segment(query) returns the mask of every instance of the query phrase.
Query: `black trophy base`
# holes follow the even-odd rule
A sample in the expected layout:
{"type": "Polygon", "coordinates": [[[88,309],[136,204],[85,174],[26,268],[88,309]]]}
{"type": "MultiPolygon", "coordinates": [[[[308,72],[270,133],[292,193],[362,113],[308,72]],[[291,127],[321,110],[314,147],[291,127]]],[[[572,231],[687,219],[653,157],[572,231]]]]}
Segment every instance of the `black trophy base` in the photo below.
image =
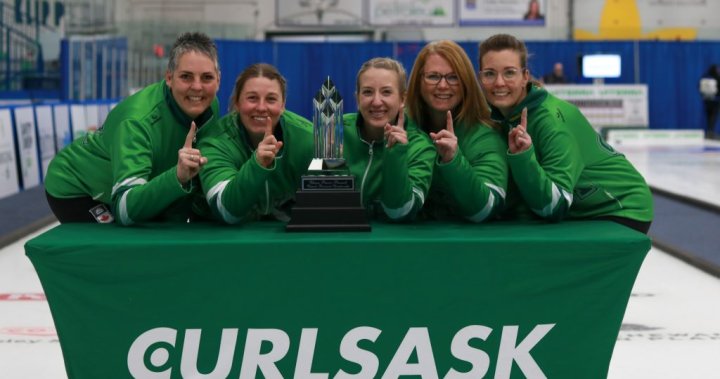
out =
{"type": "Polygon", "coordinates": [[[286,231],[300,232],[305,231],[370,231],[371,229],[365,209],[361,205],[360,193],[356,191],[340,190],[301,190],[296,193],[296,202],[291,211],[291,219],[286,226],[286,231]]]}

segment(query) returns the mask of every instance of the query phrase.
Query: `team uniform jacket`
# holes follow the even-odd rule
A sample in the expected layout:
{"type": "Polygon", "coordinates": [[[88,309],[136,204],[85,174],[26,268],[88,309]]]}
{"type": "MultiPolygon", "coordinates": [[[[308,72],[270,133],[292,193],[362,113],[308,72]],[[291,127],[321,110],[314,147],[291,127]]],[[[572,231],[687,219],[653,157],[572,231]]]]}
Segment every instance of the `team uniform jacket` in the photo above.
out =
{"type": "Polygon", "coordinates": [[[533,145],[526,151],[516,154],[507,153],[512,180],[509,186],[508,202],[512,211],[518,212],[518,193],[535,215],[552,220],[559,220],[566,217],[576,219],[592,218],[604,216],[616,216],[649,223],[653,217],[652,197],[645,180],[625,157],[607,144],[575,106],[548,93],[545,89],[529,84],[527,97],[511,111],[507,119],[493,106],[492,117],[502,125],[503,131],[502,135],[507,143],[507,132],[520,123],[521,110],[528,107],[527,132],[532,138],[533,145]]]}
{"type": "MultiPolygon", "coordinates": [[[[110,205],[117,221],[124,225],[147,220],[161,218],[178,221],[187,221],[193,201],[193,193],[201,193],[196,183],[183,188],[177,178],[178,150],[183,147],[192,120],[182,112],[172,96],[170,89],[163,80],[146,87],[118,104],[109,114],[101,129],[75,141],[60,152],[51,162],[45,182],[46,192],[57,198],[72,198],[88,196],[110,205]]],[[[195,120],[199,137],[204,131],[203,126],[213,121],[218,109],[216,98],[210,108],[195,120]]]]}
{"type": "Polygon", "coordinates": [[[436,150],[425,135],[414,127],[406,126],[408,144],[395,144],[389,149],[385,148],[385,142],[381,141],[368,142],[363,139],[360,133],[363,124],[362,115],[358,113],[344,114],[344,156],[350,171],[356,178],[356,189],[360,190],[362,203],[373,218],[387,216],[390,220],[403,221],[412,219],[423,206],[432,180],[433,163],[436,157],[436,150]]]}
{"type": "Polygon", "coordinates": [[[283,141],[283,145],[270,168],[265,168],[256,161],[254,149],[244,126],[240,124],[239,115],[235,112],[228,114],[212,125],[212,130],[205,134],[199,142],[199,148],[208,161],[200,173],[200,178],[210,209],[215,216],[227,223],[233,224],[260,218],[267,215],[273,216],[277,219],[287,221],[290,203],[294,198],[302,176],[306,173],[313,156],[313,136],[312,125],[307,119],[286,110],[279,119],[279,127],[275,127],[274,135],[278,141],[283,141]]]}
{"type": "Polygon", "coordinates": [[[496,131],[485,125],[478,124],[468,128],[463,125],[455,125],[454,130],[458,139],[458,149],[453,160],[447,163],[435,162],[434,175],[428,201],[424,210],[432,218],[443,219],[450,215],[458,216],[473,222],[481,222],[489,219],[504,209],[508,177],[508,170],[505,151],[507,146],[496,131]]]}

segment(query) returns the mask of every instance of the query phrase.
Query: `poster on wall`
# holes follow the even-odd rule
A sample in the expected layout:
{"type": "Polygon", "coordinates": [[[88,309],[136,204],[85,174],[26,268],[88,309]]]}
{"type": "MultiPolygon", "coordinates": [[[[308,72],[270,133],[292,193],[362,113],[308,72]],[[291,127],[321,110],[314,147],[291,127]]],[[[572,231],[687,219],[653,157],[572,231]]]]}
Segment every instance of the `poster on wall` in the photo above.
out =
{"type": "Polygon", "coordinates": [[[545,26],[546,4],[547,0],[505,0],[501,1],[495,0],[458,0],[458,17],[460,26],[496,25],[519,26],[545,26]]]}
{"type": "Polygon", "coordinates": [[[10,109],[0,109],[0,199],[15,194],[19,192],[19,187],[16,162],[16,153],[13,136],[13,127],[10,109]]]}
{"type": "Polygon", "coordinates": [[[350,0],[317,1],[307,0],[276,0],[275,4],[276,16],[276,24],[279,26],[359,26],[363,25],[363,7],[364,1],[350,0]]]}
{"type": "Polygon", "coordinates": [[[47,172],[47,168],[50,162],[56,153],[54,129],[52,109],[51,105],[39,105],[35,107],[35,115],[37,122],[38,142],[39,146],[42,172],[42,176],[44,179],[47,172]]]}
{"type": "Polygon", "coordinates": [[[57,152],[59,151],[64,147],[72,143],[69,114],[69,109],[67,104],[58,104],[53,106],[53,111],[55,126],[55,135],[56,139],[55,143],[57,152]]]}
{"type": "Polygon", "coordinates": [[[40,168],[38,160],[38,152],[34,113],[32,105],[27,107],[19,107],[14,109],[15,124],[16,128],[18,147],[19,151],[18,156],[23,189],[28,189],[36,186],[40,184],[40,168]]]}
{"type": "Polygon", "coordinates": [[[717,31],[720,27],[720,1],[690,0],[638,0],[616,1],[604,0],[606,1],[585,1],[582,6],[575,6],[572,17],[574,22],[573,36],[575,40],[628,40],[641,39],[678,41],[676,40],[717,39],[717,31]]]}
{"type": "Polygon", "coordinates": [[[377,0],[368,0],[368,20],[371,25],[394,26],[405,25],[450,26],[454,24],[454,5],[456,0],[435,0],[419,1],[415,0],[399,1],[377,0]]]}

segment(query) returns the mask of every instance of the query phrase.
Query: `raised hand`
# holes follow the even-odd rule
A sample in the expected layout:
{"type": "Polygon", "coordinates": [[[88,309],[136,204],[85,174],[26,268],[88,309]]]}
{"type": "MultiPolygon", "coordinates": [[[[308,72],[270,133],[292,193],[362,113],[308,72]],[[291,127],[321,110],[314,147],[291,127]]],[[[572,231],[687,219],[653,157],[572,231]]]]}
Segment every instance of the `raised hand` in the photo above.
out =
{"type": "Polygon", "coordinates": [[[457,152],[458,147],[457,138],[454,132],[454,128],[452,114],[450,110],[448,110],[446,116],[446,128],[437,133],[431,132],[430,136],[436,147],[441,162],[447,163],[453,160],[457,152]]]}
{"type": "Polygon", "coordinates": [[[201,155],[200,150],[193,148],[192,144],[197,130],[195,122],[192,122],[183,147],[178,151],[177,177],[179,182],[184,185],[188,183],[192,178],[198,174],[200,170],[207,162],[207,158],[201,155]]]}
{"type": "Polygon", "coordinates": [[[389,123],[386,124],[384,128],[384,137],[386,141],[386,147],[390,148],[397,143],[402,144],[408,144],[407,134],[404,128],[404,107],[400,107],[397,123],[397,125],[392,125],[389,123]]]}
{"type": "Polygon", "coordinates": [[[532,144],[532,140],[531,136],[527,133],[527,108],[522,109],[520,124],[514,128],[509,131],[508,136],[508,149],[511,154],[515,154],[523,152],[529,149],[532,144]]]}
{"type": "Polygon", "coordinates": [[[268,168],[272,165],[277,154],[283,146],[283,142],[277,140],[273,134],[273,129],[272,118],[268,116],[267,119],[265,133],[262,141],[258,145],[256,151],[256,160],[262,167],[268,168]]]}

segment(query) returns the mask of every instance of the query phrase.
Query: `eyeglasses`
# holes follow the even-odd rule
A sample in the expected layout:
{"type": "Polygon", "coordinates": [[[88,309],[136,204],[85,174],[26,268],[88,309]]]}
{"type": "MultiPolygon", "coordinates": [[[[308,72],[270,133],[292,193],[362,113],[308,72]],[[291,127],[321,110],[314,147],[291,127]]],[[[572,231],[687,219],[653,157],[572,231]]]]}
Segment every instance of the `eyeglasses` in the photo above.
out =
{"type": "MultiPolygon", "coordinates": [[[[480,77],[481,81],[485,84],[491,84],[495,83],[498,77],[498,72],[491,69],[480,71],[480,77]]],[[[514,81],[524,69],[512,68],[508,68],[502,71],[502,76],[505,81],[514,81]]]]}
{"type": "Polygon", "coordinates": [[[435,85],[439,84],[444,77],[448,85],[454,86],[459,84],[460,80],[457,74],[451,73],[446,74],[442,74],[435,72],[429,72],[423,74],[423,78],[427,84],[435,85]]]}

